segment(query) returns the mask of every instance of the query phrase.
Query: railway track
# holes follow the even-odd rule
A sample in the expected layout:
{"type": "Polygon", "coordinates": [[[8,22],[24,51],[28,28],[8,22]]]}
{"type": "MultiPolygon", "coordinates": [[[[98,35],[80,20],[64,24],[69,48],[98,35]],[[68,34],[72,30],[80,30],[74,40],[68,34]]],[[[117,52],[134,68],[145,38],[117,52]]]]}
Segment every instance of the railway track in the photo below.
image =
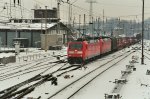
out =
{"type": "MultiPolygon", "coordinates": [[[[51,57],[48,57],[45,59],[38,60],[24,64],[18,65],[19,66],[8,67],[1,69],[0,70],[1,74],[0,72],[0,81],[6,80],[11,78],[19,76],[33,72],[46,69],[50,67],[52,63],[53,64],[54,64],[58,62],[59,62],[59,60],[55,61],[49,61],[52,60],[51,57]]],[[[66,59],[62,60],[60,61],[66,62],[66,59]]]]}
{"type": "Polygon", "coordinates": [[[62,64],[62,60],[59,60],[61,61],[57,61],[54,65],[52,65],[48,68],[43,71],[35,76],[25,81],[11,87],[4,90],[0,91],[0,99],[6,99],[10,98],[15,97],[15,99],[19,99],[24,96],[33,91],[35,88],[48,81],[51,81],[52,84],[57,85],[57,78],[52,75],[55,74],[55,73],[69,69],[69,71],[75,70],[81,67],[77,66],[79,67],[74,67],[74,65],[72,69],[72,66],[67,66],[68,63],[63,63],[63,65],[61,66],[56,70],[48,74],[43,74],[45,73],[50,69],[55,66],[62,64]],[[24,86],[28,84],[31,84],[29,83],[34,83],[32,84],[31,85],[24,88],[21,88],[24,86]],[[65,67],[66,66],[68,67],[65,67]]]}
{"type": "MultiPolygon", "coordinates": [[[[45,67],[45,70],[33,77],[25,81],[11,87],[4,90],[0,91],[0,99],[6,99],[14,97],[13,99],[20,99],[20,98],[25,96],[35,90],[35,88],[45,83],[46,82],[51,81],[52,84],[57,85],[57,77],[59,77],[64,74],[70,72],[71,72],[80,68],[79,66],[68,66],[67,63],[63,63],[61,67],[60,65],[57,70],[50,72],[50,73],[48,71],[54,66],[59,65],[57,64],[61,65],[59,64],[62,63],[62,60],[58,61],[53,63],[56,63],[52,65],[47,67],[46,69],[45,67]],[[22,87],[26,85],[29,84],[32,83],[30,86],[24,87],[22,87]],[[53,75],[55,74],[56,76],[54,77],[53,75]],[[47,72],[49,73],[45,73],[47,72]]],[[[26,72],[22,73],[24,74],[15,75],[18,76],[26,74],[24,73],[29,73],[30,71],[26,72]]],[[[123,55],[118,55],[120,56],[116,56],[119,57],[123,55]]],[[[101,65],[99,68],[102,67],[101,65]]]]}
{"type": "MultiPolygon", "coordinates": [[[[150,60],[150,54],[149,53],[144,51],[145,54],[146,52],[147,55],[144,54],[144,58],[148,58],[146,59],[150,60]]],[[[142,52],[138,51],[136,51],[140,53],[142,52]]]]}
{"type": "Polygon", "coordinates": [[[106,63],[105,63],[101,65],[95,69],[84,75],[71,83],[67,85],[58,91],[53,94],[49,97],[47,98],[50,99],[62,99],[60,98],[65,99],[69,99],[75,95],[77,93],[83,88],[99,76],[106,72],[107,71],[121,61],[127,57],[134,52],[129,52],[131,53],[127,53],[127,55],[121,55],[114,59],[112,59],[106,63]],[[71,93],[68,97],[67,94],[69,93],[71,93]],[[110,66],[107,64],[111,64],[110,66]],[[80,87],[78,86],[76,85],[80,85],[80,87]],[[122,59],[119,59],[120,58],[122,59]],[[59,95],[60,94],[62,95],[59,95]]]}

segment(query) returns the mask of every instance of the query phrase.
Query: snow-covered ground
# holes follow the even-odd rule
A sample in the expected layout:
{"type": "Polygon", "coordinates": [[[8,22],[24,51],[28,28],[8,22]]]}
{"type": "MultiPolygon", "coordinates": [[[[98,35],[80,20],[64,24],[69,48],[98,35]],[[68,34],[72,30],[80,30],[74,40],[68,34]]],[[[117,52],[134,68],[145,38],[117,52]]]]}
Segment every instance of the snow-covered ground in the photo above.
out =
{"type": "MultiPolygon", "coordinates": [[[[145,56],[144,61],[145,65],[141,65],[141,50],[137,50],[140,45],[136,45],[132,46],[135,48],[136,46],[137,52],[133,53],[126,58],[122,61],[118,63],[113,67],[96,78],[79,91],[76,95],[75,95],[70,99],[105,99],[105,94],[112,94],[112,90],[115,88],[116,84],[114,83],[115,79],[120,79],[122,75],[121,76],[121,71],[125,71],[126,69],[126,65],[130,65],[130,61],[132,60],[133,56],[138,58],[136,59],[137,63],[133,63],[136,69],[136,71],[132,71],[132,73],[128,75],[126,84],[123,84],[123,86],[118,93],[122,96],[120,99],[150,99],[150,75],[146,75],[148,69],[149,71],[150,69],[149,65],[150,63],[150,51],[148,51],[149,47],[149,43],[147,40],[146,43],[144,53],[145,56]]],[[[52,95],[59,90],[63,88],[70,83],[79,78],[83,75],[98,67],[100,65],[106,63],[110,60],[122,54],[130,49],[132,49],[132,47],[131,47],[119,51],[107,56],[97,60],[94,62],[87,65],[87,68],[84,69],[84,68],[76,70],[72,72],[69,72],[65,74],[60,77],[58,77],[58,84],[57,86],[51,85],[51,82],[47,82],[39,86],[32,92],[23,98],[26,99],[29,97],[37,98],[37,97],[41,96],[41,99],[46,99],[52,95]],[[70,77],[66,79],[64,75],[69,75],[70,77]]],[[[66,48],[65,48],[60,51],[48,51],[46,52],[41,50],[33,49],[29,49],[27,50],[29,51],[20,53],[16,58],[17,58],[17,62],[15,63],[6,64],[7,68],[11,67],[25,64],[30,63],[34,64],[36,60],[40,62],[41,59],[41,62],[43,58],[50,58],[49,61],[53,61],[56,60],[55,54],[56,55],[66,55],[66,48]]],[[[0,83],[0,90],[2,90],[21,82],[36,75],[44,70],[45,69],[42,69],[35,72],[27,73],[29,74],[22,75],[5,80],[1,80],[0,83]]],[[[51,98],[53,99],[66,99],[66,96],[73,92],[75,90],[72,86],[72,89],[68,89],[65,94],[61,93],[56,97],[51,98]],[[71,90],[70,92],[68,91],[71,90]]],[[[76,87],[76,88],[81,86],[83,84],[79,83],[78,83],[76,87]]],[[[0,71],[0,73],[3,73],[2,69],[5,67],[1,66],[0,71]]],[[[109,65],[113,64],[114,63],[110,63],[109,65]]],[[[32,66],[30,64],[28,67],[32,66]]],[[[6,69],[5,73],[8,70],[6,69]]],[[[47,73],[49,72],[51,71],[47,71],[47,73]]]]}

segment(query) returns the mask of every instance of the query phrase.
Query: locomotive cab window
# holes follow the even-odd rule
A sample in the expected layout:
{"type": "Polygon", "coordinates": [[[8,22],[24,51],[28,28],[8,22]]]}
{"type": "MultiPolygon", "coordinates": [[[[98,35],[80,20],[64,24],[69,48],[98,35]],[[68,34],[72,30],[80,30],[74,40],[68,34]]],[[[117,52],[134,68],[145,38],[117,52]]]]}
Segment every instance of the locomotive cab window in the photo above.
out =
{"type": "Polygon", "coordinates": [[[73,43],[75,44],[70,44],[69,48],[72,49],[82,49],[82,44],[80,43],[73,43]]]}

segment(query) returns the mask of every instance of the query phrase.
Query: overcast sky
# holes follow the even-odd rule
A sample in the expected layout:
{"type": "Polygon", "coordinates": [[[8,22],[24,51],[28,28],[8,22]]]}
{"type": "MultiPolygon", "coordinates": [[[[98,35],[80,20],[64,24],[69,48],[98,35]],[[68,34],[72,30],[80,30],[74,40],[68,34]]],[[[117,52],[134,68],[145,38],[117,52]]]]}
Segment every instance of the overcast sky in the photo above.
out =
{"type": "MultiPolygon", "coordinates": [[[[133,20],[136,19],[141,20],[142,6],[142,0],[96,0],[97,2],[93,4],[93,13],[95,18],[100,16],[102,19],[103,13],[103,8],[104,10],[104,15],[109,18],[114,17],[120,17],[121,19],[125,19],[129,20],[129,19],[133,20]]],[[[36,4],[43,8],[46,6],[44,5],[48,6],[48,8],[56,7],[56,1],[58,0],[22,0],[22,6],[24,6],[23,16],[26,17],[30,17],[32,16],[27,10],[33,9],[36,4]]],[[[87,18],[89,13],[89,8],[90,4],[86,2],[88,0],[69,0],[72,2],[70,3],[76,2],[72,5],[78,6],[76,7],[73,6],[73,18],[78,19],[79,15],[83,16],[83,14],[86,14],[87,18]]],[[[61,16],[62,20],[67,20],[68,18],[68,5],[65,3],[61,3],[61,7],[60,12],[61,10],[61,16]]],[[[149,4],[150,6],[150,0],[145,0],[145,18],[148,18],[150,15],[150,9],[149,4]]],[[[17,15],[16,17],[18,17],[19,16],[15,13],[22,13],[20,12],[22,11],[18,12],[20,10],[18,6],[18,8],[16,11],[13,7],[13,14],[14,16],[17,15]]],[[[0,0],[2,6],[6,2],[8,2],[8,4],[10,0],[0,0]]],[[[12,0],[12,4],[13,2],[13,0],[12,0]]],[[[66,1],[68,0],[63,0],[66,1]]],[[[6,15],[6,12],[5,13],[6,15]]]]}

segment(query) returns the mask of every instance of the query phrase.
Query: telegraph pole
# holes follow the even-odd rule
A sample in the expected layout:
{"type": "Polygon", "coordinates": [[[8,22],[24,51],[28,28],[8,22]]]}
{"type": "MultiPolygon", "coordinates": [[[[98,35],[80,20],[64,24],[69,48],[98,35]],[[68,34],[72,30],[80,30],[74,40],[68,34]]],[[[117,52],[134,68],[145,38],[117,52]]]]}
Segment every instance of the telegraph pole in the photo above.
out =
{"type": "Polygon", "coordinates": [[[149,35],[150,37],[149,32],[149,23],[148,25],[148,40],[150,40],[150,38],[149,35]]]}
{"type": "Polygon", "coordinates": [[[86,26],[86,22],[85,24],[86,20],[86,15],[84,13],[84,23],[83,21],[84,25],[83,32],[83,36],[85,36],[86,26]]]}
{"type": "Polygon", "coordinates": [[[42,20],[43,16],[43,12],[39,13],[41,14],[41,34],[43,34],[43,29],[42,31],[43,26],[42,22],[43,24],[42,20]]]}
{"type": "Polygon", "coordinates": [[[100,16],[98,19],[98,36],[100,36],[100,16]]]}
{"type": "Polygon", "coordinates": [[[11,6],[11,0],[10,1],[10,20],[12,18],[11,13],[11,8],[12,4],[11,6]]]}
{"type": "Polygon", "coordinates": [[[89,18],[89,24],[90,34],[94,35],[93,34],[93,19],[92,21],[93,15],[93,3],[96,3],[96,0],[87,0],[88,3],[90,3],[89,18]]]}
{"type": "Polygon", "coordinates": [[[92,35],[94,41],[94,18],[92,16],[92,35]]]}
{"type": "Polygon", "coordinates": [[[45,11],[46,9],[45,16],[45,52],[47,52],[47,6],[45,6],[45,11]]]}
{"type": "Polygon", "coordinates": [[[88,3],[90,3],[90,7],[89,16],[89,22],[92,23],[93,11],[93,3],[97,3],[96,2],[95,0],[87,0],[88,3]]]}
{"type": "Polygon", "coordinates": [[[69,14],[68,17],[68,25],[70,29],[71,27],[71,18],[72,20],[71,15],[71,5],[69,0],[67,2],[69,7],[68,10],[69,11],[68,14],[69,14]]]}
{"type": "Polygon", "coordinates": [[[104,8],[103,11],[103,33],[104,31],[104,21],[105,15],[104,17],[105,12],[104,14],[104,8]]]}
{"type": "Polygon", "coordinates": [[[57,0],[57,15],[58,19],[57,26],[57,34],[59,34],[60,24],[59,26],[60,16],[60,0],[57,0]]]}
{"type": "Polygon", "coordinates": [[[81,15],[79,15],[79,37],[81,37],[81,33],[80,35],[81,31],[81,26],[80,28],[81,20],[81,15]]]}
{"type": "Polygon", "coordinates": [[[72,19],[72,11],[73,13],[72,9],[72,5],[76,2],[77,2],[77,0],[73,2],[70,2],[70,0],[67,0],[66,4],[67,2],[68,4],[68,8],[69,6],[68,11],[69,11],[68,14],[69,12],[68,17],[68,25],[69,23],[71,27],[72,19]]]}
{"type": "Polygon", "coordinates": [[[142,11],[142,51],[141,64],[144,64],[144,51],[143,50],[144,46],[143,42],[144,36],[144,0],[143,0],[142,11]]]}

